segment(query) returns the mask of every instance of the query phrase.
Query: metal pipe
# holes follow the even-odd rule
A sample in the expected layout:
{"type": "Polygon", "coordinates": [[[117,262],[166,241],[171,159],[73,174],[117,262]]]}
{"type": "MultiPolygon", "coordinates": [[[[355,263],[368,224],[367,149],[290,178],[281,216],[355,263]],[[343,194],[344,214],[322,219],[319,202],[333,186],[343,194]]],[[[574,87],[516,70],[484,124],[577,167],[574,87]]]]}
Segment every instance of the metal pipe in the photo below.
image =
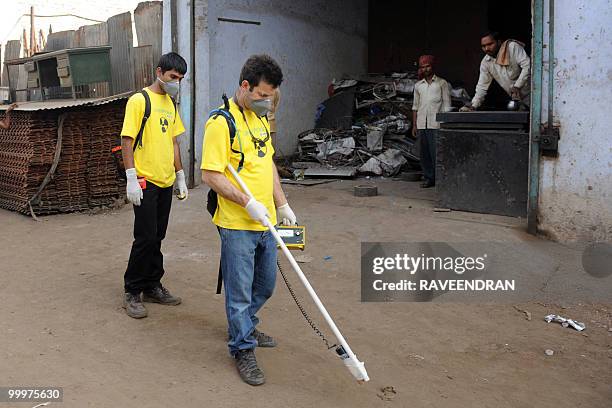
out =
{"type": "Polygon", "coordinates": [[[542,107],[542,67],[543,45],[543,20],[544,0],[532,0],[532,25],[533,29],[532,40],[532,62],[530,120],[530,140],[528,193],[527,226],[528,233],[535,235],[537,232],[537,221],[539,190],[539,181],[540,173],[539,169],[540,161],[540,151],[539,147],[542,107]]]}
{"type": "Polygon", "coordinates": [[[555,64],[554,57],[554,0],[549,0],[549,24],[548,47],[548,125],[547,129],[549,136],[553,136],[553,121],[554,87],[554,68],[555,64]]]}
{"type": "Polygon", "coordinates": [[[191,76],[190,84],[191,88],[190,109],[190,131],[189,154],[189,168],[188,181],[190,189],[195,187],[195,126],[196,117],[195,113],[196,91],[196,75],[195,52],[195,0],[191,0],[190,15],[190,66],[191,76]]]}
{"type": "Polygon", "coordinates": [[[170,0],[171,11],[170,16],[170,22],[171,28],[170,26],[171,40],[171,52],[178,52],[177,35],[177,0],[170,0]]]}

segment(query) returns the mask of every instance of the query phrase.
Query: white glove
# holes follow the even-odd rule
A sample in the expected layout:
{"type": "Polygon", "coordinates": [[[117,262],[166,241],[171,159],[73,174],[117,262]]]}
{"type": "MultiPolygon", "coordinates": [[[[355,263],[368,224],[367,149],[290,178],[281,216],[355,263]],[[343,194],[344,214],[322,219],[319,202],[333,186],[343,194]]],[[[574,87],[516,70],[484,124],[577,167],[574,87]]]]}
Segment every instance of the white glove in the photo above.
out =
{"type": "Polygon", "coordinates": [[[245,207],[249,214],[251,218],[255,221],[259,222],[265,226],[265,221],[266,217],[269,217],[268,210],[264,205],[253,198],[251,198],[245,207]]]}
{"type": "Polygon", "coordinates": [[[178,191],[178,195],[177,197],[181,200],[185,200],[187,199],[189,194],[185,179],[185,175],[183,170],[182,169],[177,172],[176,173],[176,179],[175,184],[176,188],[178,191]]]}
{"type": "Polygon", "coordinates": [[[286,204],[282,206],[277,208],[277,211],[278,219],[280,219],[282,224],[286,226],[295,225],[297,224],[297,220],[295,215],[287,202],[286,204]]]}
{"type": "Polygon", "coordinates": [[[126,194],[128,199],[132,204],[136,206],[140,206],[143,193],[140,185],[138,181],[136,172],[135,168],[130,168],[125,170],[127,182],[126,187],[126,194]]]}

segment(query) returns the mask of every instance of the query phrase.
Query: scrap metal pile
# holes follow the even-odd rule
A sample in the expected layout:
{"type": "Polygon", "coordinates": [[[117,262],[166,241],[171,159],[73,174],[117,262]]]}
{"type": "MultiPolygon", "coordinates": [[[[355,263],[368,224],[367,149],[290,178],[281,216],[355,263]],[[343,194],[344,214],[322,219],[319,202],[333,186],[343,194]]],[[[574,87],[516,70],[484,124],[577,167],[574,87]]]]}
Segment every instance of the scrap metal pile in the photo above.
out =
{"type": "MultiPolygon", "coordinates": [[[[300,169],[321,168],[341,170],[337,174],[358,174],[392,177],[404,170],[420,169],[419,160],[419,151],[415,138],[411,135],[412,123],[412,106],[414,85],[417,81],[416,72],[410,73],[398,73],[387,76],[369,76],[357,79],[346,79],[332,82],[329,89],[330,98],[318,106],[314,129],[307,130],[298,135],[298,152],[292,167],[300,169]]],[[[453,100],[462,100],[468,97],[463,89],[452,90],[453,100]]]]}
{"type": "Polygon", "coordinates": [[[125,101],[118,100],[104,105],[33,111],[13,111],[11,118],[11,127],[7,130],[0,130],[0,207],[27,214],[32,213],[38,215],[87,210],[95,207],[111,205],[123,195],[124,188],[111,152],[111,148],[119,144],[125,101]],[[60,146],[59,157],[55,152],[60,146]]]}

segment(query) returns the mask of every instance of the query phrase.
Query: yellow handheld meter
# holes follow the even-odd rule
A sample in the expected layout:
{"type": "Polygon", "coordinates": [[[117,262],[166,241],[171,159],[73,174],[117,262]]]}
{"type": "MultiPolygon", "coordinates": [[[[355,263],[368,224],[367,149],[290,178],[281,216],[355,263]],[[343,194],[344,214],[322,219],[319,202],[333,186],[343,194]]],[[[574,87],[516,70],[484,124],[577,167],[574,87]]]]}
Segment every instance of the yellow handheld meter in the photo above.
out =
{"type": "Polygon", "coordinates": [[[280,236],[288,249],[293,250],[304,250],[306,241],[305,232],[305,226],[284,226],[280,225],[276,227],[276,228],[280,236]]]}

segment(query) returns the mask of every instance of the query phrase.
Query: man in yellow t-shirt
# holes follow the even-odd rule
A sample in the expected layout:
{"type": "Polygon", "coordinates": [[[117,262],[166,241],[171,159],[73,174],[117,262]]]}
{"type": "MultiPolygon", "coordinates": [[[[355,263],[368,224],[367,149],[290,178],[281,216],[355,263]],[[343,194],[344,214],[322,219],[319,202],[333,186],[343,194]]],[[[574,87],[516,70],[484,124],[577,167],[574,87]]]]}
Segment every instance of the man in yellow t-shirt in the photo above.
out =
{"type": "Polygon", "coordinates": [[[225,303],[229,329],[229,352],[235,358],[240,377],[251,386],[265,383],[263,372],[258,367],[254,352],[255,347],[273,347],[277,344],[273,338],[256,329],[259,320],[256,314],[273,293],[276,277],[276,263],[277,249],[275,239],[263,224],[264,217],[269,217],[274,225],[277,221],[277,214],[284,224],[296,224],[296,217],[288,204],[273,159],[274,149],[272,145],[269,126],[265,116],[271,109],[275,91],[282,81],[282,72],[277,63],[268,55],[254,55],[249,58],[242,68],[238,88],[234,97],[229,102],[229,110],[236,124],[236,134],[231,147],[229,128],[226,119],[220,115],[211,117],[206,124],[203,143],[202,180],[218,194],[218,205],[212,220],[219,230],[221,241],[221,266],[225,290],[225,303]],[[227,169],[229,163],[234,167],[253,195],[251,200],[242,190],[227,169]],[[243,166],[239,170],[239,165],[244,154],[243,166]]]}
{"type": "Polygon", "coordinates": [[[181,298],[172,295],[160,282],[164,273],[161,243],[165,236],[172,202],[172,187],[174,183],[179,193],[179,198],[186,198],[188,193],[181,161],[177,137],[186,131],[172,99],[178,94],[179,82],[185,75],[187,68],[185,60],[175,52],[161,55],[156,71],[157,78],[154,83],[144,90],[150,101],[150,115],[146,121],[140,142],[136,140],[145,114],[146,96],[139,92],[128,99],[122,131],[122,153],[126,171],[127,180],[126,191],[128,200],[133,204],[134,216],[134,239],[124,279],[125,294],[124,299],[124,307],[129,316],[135,318],[147,317],[147,311],[141,301],[172,305],[181,304],[181,298]]]}

